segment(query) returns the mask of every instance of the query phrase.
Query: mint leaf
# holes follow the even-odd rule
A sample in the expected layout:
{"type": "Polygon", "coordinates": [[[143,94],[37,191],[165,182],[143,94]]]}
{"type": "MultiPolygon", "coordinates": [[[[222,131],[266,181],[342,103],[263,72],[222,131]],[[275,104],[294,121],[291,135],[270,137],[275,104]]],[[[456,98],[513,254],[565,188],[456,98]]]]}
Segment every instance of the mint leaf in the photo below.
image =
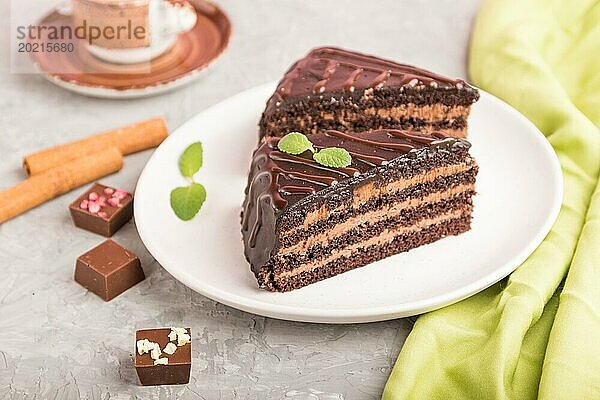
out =
{"type": "Polygon", "coordinates": [[[346,167],[350,165],[352,160],[351,156],[346,149],[335,147],[331,147],[323,149],[318,152],[313,154],[313,159],[318,163],[324,166],[337,168],[346,167]]]}
{"type": "Polygon", "coordinates": [[[296,155],[300,154],[308,150],[314,152],[313,146],[309,139],[303,134],[298,132],[291,132],[281,138],[278,143],[278,149],[285,153],[296,155]]]}
{"type": "Polygon", "coordinates": [[[206,198],[206,191],[203,185],[197,183],[193,183],[189,186],[185,187],[178,187],[171,192],[170,199],[171,206],[177,217],[185,221],[191,220],[199,211],[203,204],[206,198]]]}
{"type": "Polygon", "coordinates": [[[196,142],[187,147],[181,156],[179,160],[179,167],[181,174],[185,177],[191,177],[201,168],[203,161],[203,150],[201,142],[196,142]]]}

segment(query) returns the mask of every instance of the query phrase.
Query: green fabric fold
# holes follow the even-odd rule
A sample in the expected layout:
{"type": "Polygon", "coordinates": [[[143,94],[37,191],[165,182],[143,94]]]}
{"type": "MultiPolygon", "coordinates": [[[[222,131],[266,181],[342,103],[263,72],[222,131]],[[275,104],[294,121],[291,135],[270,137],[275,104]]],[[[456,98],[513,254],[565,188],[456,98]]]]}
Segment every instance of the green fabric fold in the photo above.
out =
{"type": "Polygon", "coordinates": [[[471,46],[469,65],[472,80],[478,86],[505,100],[524,114],[545,134],[557,153],[564,173],[564,197],[560,214],[551,231],[530,257],[507,279],[468,299],[420,317],[405,343],[383,393],[383,399],[547,399],[600,399],[600,190],[597,186],[600,167],[600,14],[600,1],[528,0],[487,0],[483,4],[475,25],[471,46]]]}

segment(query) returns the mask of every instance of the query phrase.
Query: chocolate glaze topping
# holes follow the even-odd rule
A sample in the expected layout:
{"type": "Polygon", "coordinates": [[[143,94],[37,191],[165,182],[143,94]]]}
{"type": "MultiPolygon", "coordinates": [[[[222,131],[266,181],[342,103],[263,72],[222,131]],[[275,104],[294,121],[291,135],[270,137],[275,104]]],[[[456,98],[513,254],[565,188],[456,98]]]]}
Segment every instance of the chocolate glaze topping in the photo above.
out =
{"type": "Polygon", "coordinates": [[[278,216],[296,204],[304,202],[312,195],[324,193],[339,188],[352,181],[362,181],[364,177],[374,170],[386,165],[393,160],[404,157],[409,153],[447,148],[457,144],[466,148],[470,146],[468,142],[451,138],[442,132],[433,132],[427,135],[397,130],[380,130],[364,132],[344,132],[329,130],[309,136],[316,150],[328,147],[344,147],[352,156],[352,164],[345,168],[329,168],[316,163],[308,151],[300,155],[292,155],[281,152],[277,147],[280,138],[272,137],[266,138],[255,152],[252,160],[242,217],[242,231],[246,249],[246,256],[252,266],[255,273],[269,258],[275,243],[264,243],[269,238],[274,238],[278,216]]]}
{"type": "Polygon", "coordinates": [[[353,92],[357,90],[376,89],[389,86],[405,86],[414,87],[420,84],[427,85],[437,88],[446,88],[463,89],[469,91],[477,91],[461,79],[451,79],[410,65],[402,64],[363,54],[332,47],[315,48],[304,58],[296,62],[290,69],[279,84],[275,93],[271,99],[269,104],[276,104],[290,98],[299,96],[338,92],[353,92]]]}

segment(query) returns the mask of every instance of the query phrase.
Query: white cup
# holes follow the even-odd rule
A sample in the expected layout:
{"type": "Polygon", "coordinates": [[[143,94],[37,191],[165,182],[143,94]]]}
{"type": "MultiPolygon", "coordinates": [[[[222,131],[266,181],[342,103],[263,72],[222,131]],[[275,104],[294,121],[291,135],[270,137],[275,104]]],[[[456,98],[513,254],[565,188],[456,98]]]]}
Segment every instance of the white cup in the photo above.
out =
{"type": "Polygon", "coordinates": [[[73,10],[73,22],[76,27],[86,25],[84,31],[88,33],[86,37],[86,47],[91,54],[107,62],[118,64],[131,64],[147,62],[163,54],[173,47],[178,36],[192,29],[197,21],[197,13],[193,6],[186,0],[72,0],[73,10]]]}

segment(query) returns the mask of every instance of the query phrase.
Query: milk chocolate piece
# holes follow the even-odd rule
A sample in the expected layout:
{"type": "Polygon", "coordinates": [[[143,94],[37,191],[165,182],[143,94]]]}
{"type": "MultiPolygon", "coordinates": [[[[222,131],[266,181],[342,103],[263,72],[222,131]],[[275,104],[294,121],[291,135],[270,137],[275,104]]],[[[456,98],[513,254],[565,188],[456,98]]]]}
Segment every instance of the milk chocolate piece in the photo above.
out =
{"type": "Polygon", "coordinates": [[[109,239],[93,249],[82,255],[77,260],[75,269],[74,280],[106,301],[110,301],[128,289],[145,279],[145,276],[141,266],[139,258],[131,252],[109,239]]]}
{"type": "MultiPolygon", "coordinates": [[[[148,329],[136,331],[136,345],[139,340],[147,339],[151,342],[158,343],[162,352],[160,358],[168,358],[168,364],[164,365],[155,365],[150,353],[140,355],[136,346],[135,361],[135,367],[141,384],[145,386],[156,385],[188,384],[190,378],[191,364],[191,342],[177,348],[172,355],[164,353],[164,349],[170,341],[168,336],[171,331],[171,328],[161,328],[157,329],[148,329]]],[[[191,328],[186,328],[189,335],[191,336],[191,328]]],[[[171,343],[177,344],[176,340],[171,343]]]]}
{"type": "Polygon", "coordinates": [[[109,238],[133,217],[133,196],[127,192],[113,188],[97,183],[96,183],[69,206],[70,211],[74,224],[78,227],[102,235],[109,238]]]}

